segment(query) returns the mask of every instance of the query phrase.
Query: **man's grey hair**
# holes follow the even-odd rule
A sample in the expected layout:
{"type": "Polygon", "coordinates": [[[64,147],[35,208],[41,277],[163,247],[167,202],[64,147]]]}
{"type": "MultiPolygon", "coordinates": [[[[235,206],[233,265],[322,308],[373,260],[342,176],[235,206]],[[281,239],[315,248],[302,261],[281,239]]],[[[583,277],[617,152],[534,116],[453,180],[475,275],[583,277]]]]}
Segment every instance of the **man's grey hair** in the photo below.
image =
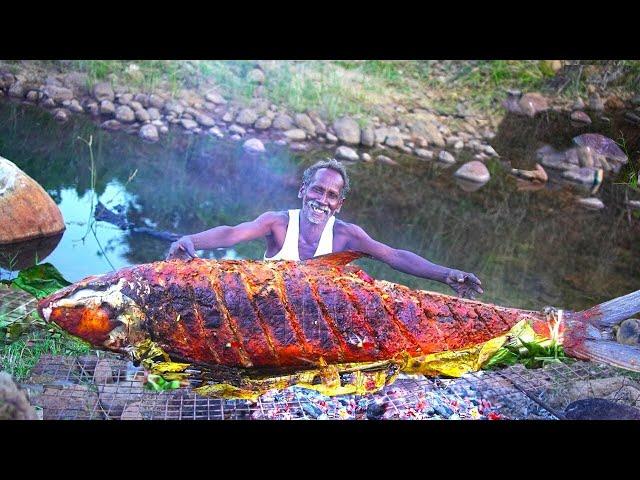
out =
{"type": "Polygon", "coordinates": [[[310,184],[316,172],[320,169],[326,168],[331,169],[337,172],[342,176],[344,183],[340,193],[342,199],[346,198],[346,196],[350,189],[349,178],[345,166],[335,159],[326,159],[328,160],[319,161],[306,169],[303,174],[303,188],[307,188],[310,184]]]}

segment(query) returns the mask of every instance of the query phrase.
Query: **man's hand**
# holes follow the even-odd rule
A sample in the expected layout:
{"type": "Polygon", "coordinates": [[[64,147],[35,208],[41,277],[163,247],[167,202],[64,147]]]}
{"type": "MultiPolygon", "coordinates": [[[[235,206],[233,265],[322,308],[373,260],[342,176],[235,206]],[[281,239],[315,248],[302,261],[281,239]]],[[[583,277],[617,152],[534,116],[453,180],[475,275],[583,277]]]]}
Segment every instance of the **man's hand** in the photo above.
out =
{"type": "Polygon", "coordinates": [[[175,242],[171,244],[169,252],[165,260],[178,259],[182,259],[186,260],[192,258],[197,258],[197,257],[193,243],[189,236],[184,236],[175,242]]]}
{"type": "Polygon", "coordinates": [[[446,277],[445,282],[448,285],[460,296],[466,298],[474,299],[475,296],[483,293],[480,280],[472,273],[468,273],[458,270],[451,269],[446,277]]]}

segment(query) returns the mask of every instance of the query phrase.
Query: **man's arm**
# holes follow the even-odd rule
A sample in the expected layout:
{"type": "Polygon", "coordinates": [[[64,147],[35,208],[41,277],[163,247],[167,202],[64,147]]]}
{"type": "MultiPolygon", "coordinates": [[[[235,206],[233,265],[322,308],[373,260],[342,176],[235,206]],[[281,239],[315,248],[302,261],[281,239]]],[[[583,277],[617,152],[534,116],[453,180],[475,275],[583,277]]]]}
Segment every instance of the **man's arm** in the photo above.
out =
{"type": "Polygon", "coordinates": [[[245,222],[235,226],[220,226],[198,233],[184,236],[172,244],[166,259],[178,258],[186,254],[191,257],[196,257],[196,250],[202,250],[233,246],[235,244],[252,240],[271,234],[272,226],[278,217],[276,212],[266,212],[252,221],[245,222]]]}
{"type": "Polygon", "coordinates": [[[393,248],[370,237],[361,227],[351,224],[348,228],[348,240],[346,248],[367,253],[376,259],[384,262],[396,270],[416,276],[441,282],[447,284],[459,295],[472,298],[476,295],[483,293],[480,280],[473,274],[435,264],[412,252],[393,248]]]}

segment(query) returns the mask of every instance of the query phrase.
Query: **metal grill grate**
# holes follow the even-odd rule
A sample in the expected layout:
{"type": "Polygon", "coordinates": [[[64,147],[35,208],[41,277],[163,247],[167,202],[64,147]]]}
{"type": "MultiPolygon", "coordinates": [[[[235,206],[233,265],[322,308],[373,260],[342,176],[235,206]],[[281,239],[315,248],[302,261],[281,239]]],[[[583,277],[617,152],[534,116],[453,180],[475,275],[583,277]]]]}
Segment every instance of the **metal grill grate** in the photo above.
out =
{"type": "Polygon", "coordinates": [[[37,303],[37,299],[26,292],[8,287],[0,284],[0,315],[10,321],[20,320],[33,311],[34,311],[37,303]]]}

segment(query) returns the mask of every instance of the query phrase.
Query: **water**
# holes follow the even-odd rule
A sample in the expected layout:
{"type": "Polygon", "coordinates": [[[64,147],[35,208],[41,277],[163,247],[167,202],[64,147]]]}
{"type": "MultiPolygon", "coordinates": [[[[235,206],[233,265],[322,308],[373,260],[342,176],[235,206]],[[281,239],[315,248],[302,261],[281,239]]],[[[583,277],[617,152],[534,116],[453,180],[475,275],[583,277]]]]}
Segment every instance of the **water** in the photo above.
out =
{"type": "MultiPolygon", "coordinates": [[[[488,163],[493,179],[478,191],[464,191],[453,178],[454,169],[407,157],[398,158],[401,165],[358,164],[348,166],[353,188],[344,205],[339,218],[359,224],[374,238],[395,247],[413,251],[434,262],[474,273],[481,278],[485,291],[482,301],[538,310],[546,305],[581,309],[640,288],[639,222],[624,209],[625,187],[606,182],[598,193],[607,207],[601,211],[587,211],[575,204],[576,189],[553,183],[538,191],[520,191],[501,163],[509,161],[519,168],[533,167],[533,153],[548,132],[530,126],[523,137],[517,136],[518,125],[504,124],[493,144],[503,157],[488,163]]],[[[56,124],[48,112],[4,100],[0,102],[0,154],[18,165],[47,190],[62,211],[67,228],[53,252],[37,260],[51,262],[70,282],[130,265],[165,259],[170,243],[147,235],[125,232],[112,225],[92,220],[91,211],[97,200],[112,209],[123,206],[134,223],[181,234],[198,232],[218,225],[232,225],[255,218],[264,211],[299,208],[298,189],[303,168],[331,153],[320,149],[300,155],[269,143],[264,158],[243,154],[241,144],[202,136],[186,135],[176,128],[158,144],[147,144],[132,135],[100,131],[87,117],[76,117],[65,125],[56,124]],[[92,188],[89,149],[82,140],[93,136],[96,185],[92,188]]],[[[423,289],[452,293],[447,286],[401,273],[373,260],[358,261],[372,276],[423,289]]],[[[262,239],[215,252],[204,252],[205,257],[262,259],[265,247],[262,239]]],[[[8,270],[6,247],[0,278],[13,278],[17,272],[8,270]]],[[[555,147],[566,146],[573,133],[568,130],[555,147]]],[[[470,157],[469,153],[458,157],[458,165],[470,157]]]]}

